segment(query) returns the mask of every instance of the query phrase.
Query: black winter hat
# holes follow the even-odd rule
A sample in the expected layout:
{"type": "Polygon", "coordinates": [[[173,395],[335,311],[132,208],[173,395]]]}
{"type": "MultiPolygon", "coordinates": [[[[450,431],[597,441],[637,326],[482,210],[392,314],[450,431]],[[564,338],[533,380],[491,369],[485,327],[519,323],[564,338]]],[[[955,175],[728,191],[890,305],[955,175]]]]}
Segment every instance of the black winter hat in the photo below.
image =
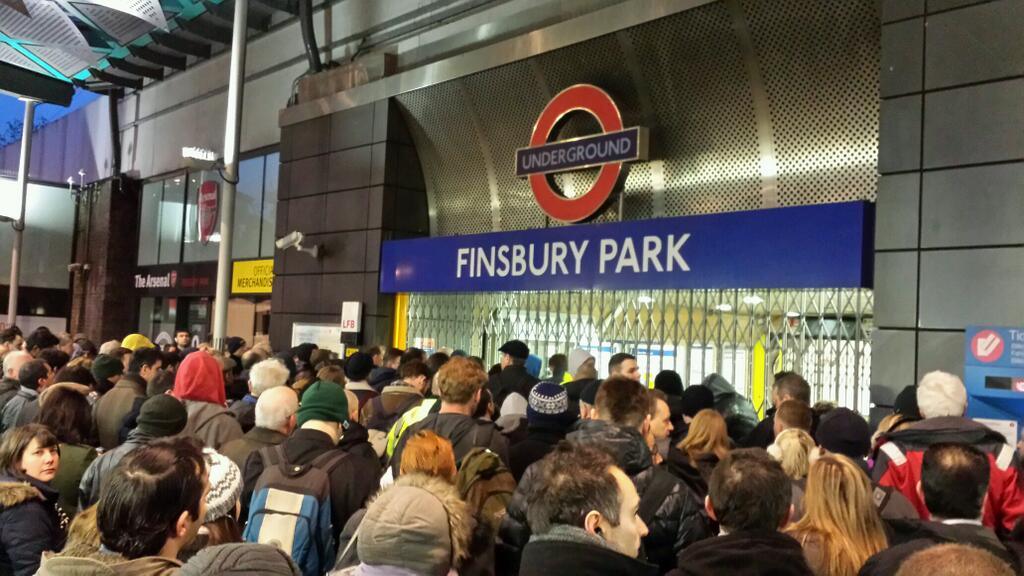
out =
{"type": "Polygon", "coordinates": [[[499,349],[499,352],[505,353],[514,358],[525,360],[527,359],[530,353],[529,347],[521,341],[517,340],[510,340],[502,345],[499,349]]]}
{"type": "Polygon", "coordinates": [[[677,372],[670,370],[663,370],[657,374],[654,384],[654,388],[664,393],[669,396],[682,396],[683,392],[683,386],[681,378],[677,372]]]}
{"type": "Polygon", "coordinates": [[[181,432],[186,426],[188,419],[187,411],[181,402],[173,396],[165,394],[160,394],[144,400],[137,418],[137,429],[150,436],[159,438],[173,436],[181,432]]]}
{"type": "Polygon", "coordinates": [[[693,385],[686,388],[682,393],[682,414],[691,418],[695,417],[697,413],[704,409],[714,409],[714,394],[712,390],[706,386],[702,385],[693,385]]]}
{"type": "Polygon", "coordinates": [[[301,576],[301,572],[285,552],[274,546],[250,543],[234,543],[215,546],[201,550],[180,568],[178,573],[182,576],[246,575],[253,574],[272,576],[301,576]]]}
{"type": "Polygon", "coordinates": [[[862,459],[869,453],[871,446],[871,430],[865,419],[855,412],[847,408],[837,408],[832,410],[821,419],[816,430],[815,439],[818,444],[830,452],[841,454],[855,460],[862,459]]]}
{"type": "Polygon", "coordinates": [[[904,388],[897,396],[894,403],[894,409],[896,413],[906,417],[920,419],[921,417],[917,401],[917,385],[909,385],[904,388]]]}
{"type": "Polygon", "coordinates": [[[368,354],[361,352],[357,352],[348,358],[345,367],[345,373],[347,378],[351,381],[365,381],[374,367],[373,358],[368,354]]]}

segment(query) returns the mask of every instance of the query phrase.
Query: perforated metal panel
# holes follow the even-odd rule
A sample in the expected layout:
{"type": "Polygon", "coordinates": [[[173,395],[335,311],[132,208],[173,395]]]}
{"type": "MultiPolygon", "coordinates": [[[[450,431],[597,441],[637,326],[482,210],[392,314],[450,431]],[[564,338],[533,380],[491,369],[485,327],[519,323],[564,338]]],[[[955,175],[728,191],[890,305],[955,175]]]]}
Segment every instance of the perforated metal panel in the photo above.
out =
{"type": "Polygon", "coordinates": [[[743,0],[742,5],[748,21],[769,96],[779,168],[779,204],[793,205],[875,198],[877,174],[880,32],[877,3],[858,0],[829,1],[811,0],[789,0],[782,2],[743,0]]]}
{"type": "Polygon", "coordinates": [[[596,356],[599,370],[616,351],[635,354],[645,379],[650,381],[662,369],[677,370],[688,384],[696,384],[713,371],[721,374],[745,395],[767,399],[772,374],[780,370],[797,370],[812,384],[812,401],[833,401],[866,414],[868,409],[871,348],[869,334],[873,324],[872,293],[868,290],[830,290],[699,290],[514,292],[479,294],[414,294],[410,296],[408,345],[434,349],[446,347],[480,355],[488,364],[499,361],[498,346],[512,338],[523,340],[545,361],[551,355],[582,346],[596,356]]]}
{"type": "MultiPolygon", "coordinates": [[[[526,145],[538,114],[553,94],[575,83],[593,83],[607,90],[621,106],[626,124],[651,127],[651,161],[633,164],[623,181],[623,220],[755,209],[779,204],[791,205],[875,198],[876,184],[879,31],[876,1],[823,2],[819,0],[729,0],[704,6],[498,68],[398,96],[420,154],[432,207],[432,234],[439,235],[536,228],[552,224],[537,207],[527,183],[514,177],[514,150],[526,145]],[[751,80],[751,65],[758,71],[769,101],[759,117],[751,80]],[[777,192],[763,193],[767,167],[777,164],[777,192]],[[777,155],[770,164],[762,161],[760,143],[766,132],[777,155]],[[748,28],[750,41],[742,42],[736,28],[748,28]],[[771,128],[759,134],[759,121],[771,128]]],[[[570,196],[590,188],[595,170],[555,176],[556,183],[570,196]]],[[[561,138],[594,132],[593,122],[580,113],[559,133],[561,138]]],[[[596,221],[617,221],[619,203],[615,202],[596,221]]]]}

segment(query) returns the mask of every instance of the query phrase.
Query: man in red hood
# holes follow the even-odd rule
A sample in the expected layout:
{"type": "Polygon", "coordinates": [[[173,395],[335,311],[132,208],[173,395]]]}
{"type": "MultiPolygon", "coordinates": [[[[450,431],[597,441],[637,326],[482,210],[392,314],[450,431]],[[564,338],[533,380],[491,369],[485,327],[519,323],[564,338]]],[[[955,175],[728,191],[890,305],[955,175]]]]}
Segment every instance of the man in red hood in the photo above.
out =
{"type": "Polygon", "coordinates": [[[180,435],[193,437],[203,442],[208,447],[218,451],[223,444],[244,436],[240,425],[226,406],[226,395],[224,379],[220,363],[211,355],[200,350],[188,355],[181,364],[176,374],[173,395],[184,403],[188,416],[188,423],[180,435]]]}

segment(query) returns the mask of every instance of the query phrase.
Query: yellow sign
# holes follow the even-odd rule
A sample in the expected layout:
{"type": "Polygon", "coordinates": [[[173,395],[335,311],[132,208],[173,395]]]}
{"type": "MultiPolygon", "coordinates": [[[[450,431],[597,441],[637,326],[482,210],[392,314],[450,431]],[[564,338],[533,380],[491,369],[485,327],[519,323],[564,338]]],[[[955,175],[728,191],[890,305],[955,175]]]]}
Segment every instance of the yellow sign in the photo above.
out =
{"type": "Polygon", "coordinates": [[[273,269],[274,259],[259,260],[237,261],[233,262],[232,283],[231,292],[235,294],[271,294],[274,276],[273,269]]]}

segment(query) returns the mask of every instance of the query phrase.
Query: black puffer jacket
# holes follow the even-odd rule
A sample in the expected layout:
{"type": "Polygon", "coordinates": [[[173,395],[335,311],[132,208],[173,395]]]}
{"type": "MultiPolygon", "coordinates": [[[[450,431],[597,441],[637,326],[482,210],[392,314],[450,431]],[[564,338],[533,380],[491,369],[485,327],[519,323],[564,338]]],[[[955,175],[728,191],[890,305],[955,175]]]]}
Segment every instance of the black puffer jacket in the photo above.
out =
{"type": "Polygon", "coordinates": [[[42,551],[59,551],[64,544],[68,519],[58,506],[59,493],[48,485],[33,479],[15,478],[5,474],[0,476],[0,574],[18,576],[35,574],[40,564],[42,551]]]}
{"type": "MultiPolygon", "coordinates": [[[[662,574],[676,566],[676,556],[689,545],[712,535],[708,519],[700,502],[683,482],[673,477],[675,485],[656,512],[653,521],[648,525],[649,533],[643,540],[647,560],[660,566],[662,574]]],[[[664,470],[653,466],[650,451],[638,430],[621,427],[602,421],[587,420],[579,423],[576,430],[567,436],[568,440],[575,443],[598,446],[610,452],[617,463],[632,480],[642,500],[645,493],[652,484],[655,474],[669,474],[664,470]]],[[[524,475],[510,503],[500,529],[501,540],[507,546],[521,551],[529,539],[530,530],[526,520],[526,496],[536,485],[536,467],[531,467],[524,475]]]]}

